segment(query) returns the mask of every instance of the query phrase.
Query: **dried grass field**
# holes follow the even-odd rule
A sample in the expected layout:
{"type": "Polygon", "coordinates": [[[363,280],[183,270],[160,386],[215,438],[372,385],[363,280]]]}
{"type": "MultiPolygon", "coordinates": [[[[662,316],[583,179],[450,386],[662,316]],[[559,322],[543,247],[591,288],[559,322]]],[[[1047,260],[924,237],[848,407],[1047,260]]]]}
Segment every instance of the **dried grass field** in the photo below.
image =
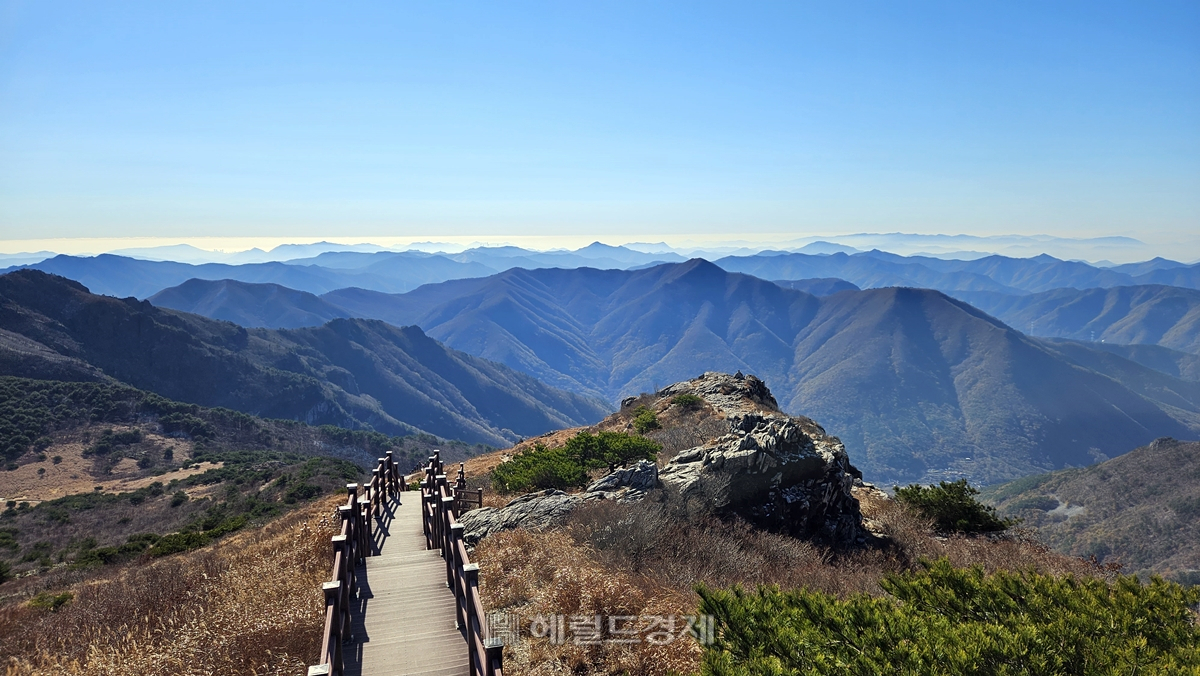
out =
{"type": "Polygon", "coordinates": [[[69,574],[37,576],[8,583],[0,614],[0,653],[6,676],[37,676],[123,674],[170,675],[251,674],[258,676],[302,673],[315,660],[323,618],[320,585],[329,575],[329,537],[335,533],[335,506],[340,499],[332,496],[297,510],[259,528],[243,531],[197,551],[105,569],[101,576],[72,582],[69,574]],[[70,600],[53,610],[38,602],[70,594],[70,600]]]}

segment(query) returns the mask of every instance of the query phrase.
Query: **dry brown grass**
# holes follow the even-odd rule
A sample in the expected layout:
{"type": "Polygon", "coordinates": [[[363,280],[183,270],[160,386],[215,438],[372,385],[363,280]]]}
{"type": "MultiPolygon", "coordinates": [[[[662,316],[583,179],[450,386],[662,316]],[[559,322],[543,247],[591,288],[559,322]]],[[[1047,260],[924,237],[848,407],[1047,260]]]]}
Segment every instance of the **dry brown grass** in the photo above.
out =
{"type": "MultiPolygon", "coordinates": [[[[538,615],[632,616],[682,614],[678,611],[692,604],[689,593],[660,584],[645,576],[610,568],[597,560],[593,552],[564,532],[532,533],[519,530],[495,535],[482,542],[476,551],[488,568],[481,586],[486,608],[516,612],[527,621],[538,615]]],[[[700,655],[699,645],[691,641],[676,641],[659,647],[646,644],[552,645],[548,640],[525,639],[505,649],[506,673],[535,675],[596,673],[661,675],[694,671],[700,655]]]]}
{"type": "MultiPolygon", "coordinates": [[[[194,552],[135,563],[90,580],[47,590],[54,594],[70,591],[75,599],[54,613],[12,601],[0,611],[0,659],[5,660],[6,676],[132,674],[165,675],[240,674],[297,674],[316,661],[324,608],[319,586],[329,575],[330,555],[329,539],[337,523],[332,513],[340,498],[330,498],[294,512],[263,527],[233,535],[212,546],[194,552]]],[[[40,590],[37,579],[29,579],[21,590],[27,598],[40,590]]]]}
{"type": "MultiPolygon", "coordinates": [[[[662,493],[640,504],[594,503],[577,509],[565,527],[547,532],[512,531],[491,536],[477,546],[475,558],[480,564],[485,607],[520,614],[526,625],[536,615],[689,615],[700,605],[694,586],[755,588],[760,585],[814,589],[843,598],[856,594],[883,594],[879,583],[885,575],[914,569],[921,559],[947,558],[956,566],[982,565],[986,570],[1033,569],[1043,573],[1111,576],[1111,572],[1083,561],[1059,555],[1019,534],[1002,537],[937,537],[928,523],[894,501],[875,494],[862,499],[864,511],[882,537],[870,545],[854,549],[835,549],[784,535],[762,531],[736,519],[690,518],[662,493]]],[[[519,644],[506,648],[506,665],[513,674],[642,674],[693,673],[699,669],[700,647],[693,641],[677,641],[662,647],[643,643],[590,646],[558,645],[526,635],[519,644]]]]}
{"type": "MultiPolygon", "coordinates": [[[[97,486],[101,486],[103,491],[117,493],[135,490],[156,481],[164,483],[202,472],[218,465],[204,463],[200,469],[178,469],[169,473],[157,475],[138,468],[135,460],[127,458],[121,460],[109,473],[97,474],[95,458],[83,458],[83,452],[90,446],[83,439],[88,430],[84,429],[63,434],[43,452],[47,459],[43,461],[35,461],[35,453],[29,452],[25,458],[29,461],[10,471],[0,472],[0,502],[8,500],[26,501],[32,504],[74,494],[90,492],[97,486]],[[50,459],[56,456],[62,459],[57,465],[50,459]]],[[[173,449],[176,464],[187,464],[191,457],[193,444],[189,441],[167,437],[151,432],[145,432],[145,438],[141,446],[173,449]]],[[[93,425],[91,429],[110,428],[120,432],[133,427],[117,425],[93,425]]]]}

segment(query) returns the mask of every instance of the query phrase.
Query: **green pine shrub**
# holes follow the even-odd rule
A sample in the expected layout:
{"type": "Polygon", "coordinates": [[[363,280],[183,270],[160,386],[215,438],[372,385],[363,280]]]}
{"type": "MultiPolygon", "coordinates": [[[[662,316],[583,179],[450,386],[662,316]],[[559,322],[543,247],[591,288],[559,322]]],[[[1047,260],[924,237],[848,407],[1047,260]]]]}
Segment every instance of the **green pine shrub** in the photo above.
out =
{"type": "Polygon", "coordinates": [[[654,411],[644,406],[640,406],[634,411],[633,426],[638,435],[643,435],[650,431],[662,428],[654,411]]]}
{"type": "Polygon", "coordinates": [[[702,673],[708,676],[779,676],[795,674],[877,674],[922,675],[995,674],[1072,675],[1154,673],[1193,673],[1200,668],[1200,632],[1193,608],[1200,600],[1200,590],[1155,578],[1143,586],[1134,576],[1120,576],[1112,584],[1099,579],[1001,571],[987,576],[980,568],[956,569],[943,559],[916,572],[885,577],[881,584],[891,597],[854,596],[845,600],[802,588],[786,592],[767,586],[752,594],[735,587],[730,590],[697,589],[702,599],[700,612],[716,619],[717,641],[705,649],[702,673]]]}
{"type": "Polygon", "coordinates": [[[939,485],[922,486],[914,484],[904,488],[895,487],[895,496],[898,501],[913,508],[924,517],[932,520],[936,529],[943,532],[981,533],[1002,531],[1015,524],[1015,520],[999,518],[995,509],[982,504],[974,497],[979,492],[964,479],[953,482],[942,481],[939,485]]]}
{"type": "Polygon", "coordinates": [[[74,594],[70,592],[65,592],[55,595],[50,592],[41,592],[28,602],[31,607],[47,610],[53,612],[58,610],[63,606],[70,602],[74,598],[74,594]]]}
{"type": "Polygon", "coordinates": [[[492,484],[494,489],[500,492],[514,492],[545,489],[564,489],[586,486],[588,477],[583,466],[569,455],[565,448],[549,448],[540,443],[530,448],[520,452],[507,461],[500,464],[492,472],[492,484]]]}
{"type": "Polygon", "coordinates": [[[584,487],[589,481],[588,471],[599,469],[613,470],[628,463],[644,459],[654,460],[662,445],[643,437],[618,432],[602,431],[594,435],[582,430],[561,447],[551,448],[539,444],[520,452],[494,469],[491,476],[493,488],[500,492],[514,492],[545,489],[564,489],[584,487]]]}
{"type": "Polygon", "coordinates": [[[681,408],[689,410],[696,410],[704,405],[704,399],[697,395],[690,393],[683,393],[673,397],[670,403],[681,408]]]}
{"type": "Polygon", "coordinates": [[[637,435],[608,431],[602,431],[594,435],[582,430],[566,442],[564,448],[568,455],[586,470],[605,469],[612,471],[617,468],[639,460],[654,460],[661,449],[661,444],[637,435]]]}

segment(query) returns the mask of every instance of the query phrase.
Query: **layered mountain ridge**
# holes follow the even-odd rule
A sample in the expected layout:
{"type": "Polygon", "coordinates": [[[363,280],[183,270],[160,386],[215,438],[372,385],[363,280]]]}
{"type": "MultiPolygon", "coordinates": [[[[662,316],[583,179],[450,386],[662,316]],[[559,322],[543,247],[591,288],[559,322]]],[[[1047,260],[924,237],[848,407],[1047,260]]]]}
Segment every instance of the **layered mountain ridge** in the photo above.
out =
{"type": "Polygon", "coordinates": [[[1031,339],[978,309],[933,290],[904,288],[849,290],[821,298],[697,260],[632,271],[514,269],[488,278],[451,281],[397,296],[347,288],[321,298],[354,314],[397,324],[416,324],[447,345],[500,362],[562,388],[615,400],[695,376],[695,370],[745,371],[766,380],[786,412],[819,419],[844,440],[855,462],[874,480],[899,482],[964,476],[986,482],[1117,455],[1161,435],[1192,437],[1200,428],[1200,386],[1115,354],[1031,339]]]}
{"type": "Polygon", "coordinates": [[[27,269],[0,276],[0,327],[10,339],[0,342],[0,362],[7,375],[43,377],[48,370],[63,380],[115,379],[180,401],[233,409],[265,417],[371,429],[396,434],[423,431],[443,437],[504,446],[518,438],[599,419],[608,411],[602,402],[558,390],[504,366],[446,348],[416,327],[402,328],[371,320],[339,319],[319,327],[291,330],[248,329],[194,315],[157,308],[148,302],[95,295],[78,283],[27,269]]]}

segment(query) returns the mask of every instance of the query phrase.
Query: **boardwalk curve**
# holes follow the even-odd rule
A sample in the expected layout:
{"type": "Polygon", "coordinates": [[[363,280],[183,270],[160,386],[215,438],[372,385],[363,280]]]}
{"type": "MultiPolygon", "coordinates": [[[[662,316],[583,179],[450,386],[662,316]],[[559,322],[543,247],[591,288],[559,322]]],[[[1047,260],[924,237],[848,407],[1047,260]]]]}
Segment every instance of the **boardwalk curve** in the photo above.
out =
{"type": "Polygon", "coordinates": [[[331,581],[323,586],[326,598],[326,620],[321,647],[321,663],[309,668],[309,676],[374,676],[379,675],[502,676],[501,645],[489,638],[478,596],[478,567],[470,564],[457,522],[457,513],[482,503],[481,491],[467,492],[461,468],[455,485],[448,484],[439,452],[430,457],[420,491],[408,491],[390,454],[380,460],[371,482],[360,495],[358,484],[348,485],[347,503],[338,509],[342,517],[342,533],[333,537],[334,567],[331,581]]]}

